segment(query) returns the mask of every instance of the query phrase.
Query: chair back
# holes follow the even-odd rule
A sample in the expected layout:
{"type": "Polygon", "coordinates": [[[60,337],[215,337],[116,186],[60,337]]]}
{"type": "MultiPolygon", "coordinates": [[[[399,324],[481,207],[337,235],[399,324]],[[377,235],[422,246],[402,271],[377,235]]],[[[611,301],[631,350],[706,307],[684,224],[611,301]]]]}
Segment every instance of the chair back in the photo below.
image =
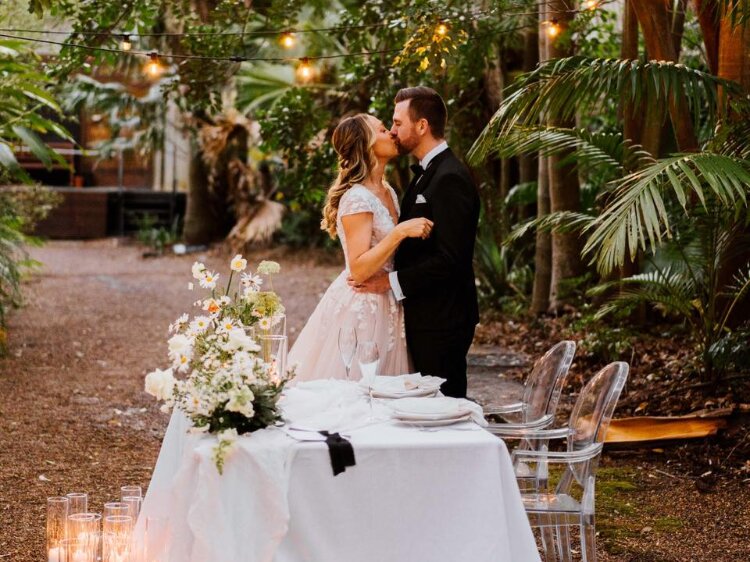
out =
{"type": "Polygon", "coordinates": [[[556,410],[569,369],[575,354],[576,346],[573,341],[562,341],[551,348],[536,362],[526,383],[522,400],[525,406],[522,422],[527,423],[535,421],[548,414],[554,415],[556,410]]]}
{"type": "MultiPolygon", "coordinates": [[[[628,364],[624,362],[614,362],[601,369],[583,388],[572,410],[569,422],[569,427],[571,434],[568,438],[568,451],[578,451],[594,443],[599,443],[603,442],[619,398],[628,376],[629,368],[628,364]]],[[[589,468],[579,467],[579,470],[573,470],[576,479],[580,484],[588,475],[584,472],[589,468]]]]}

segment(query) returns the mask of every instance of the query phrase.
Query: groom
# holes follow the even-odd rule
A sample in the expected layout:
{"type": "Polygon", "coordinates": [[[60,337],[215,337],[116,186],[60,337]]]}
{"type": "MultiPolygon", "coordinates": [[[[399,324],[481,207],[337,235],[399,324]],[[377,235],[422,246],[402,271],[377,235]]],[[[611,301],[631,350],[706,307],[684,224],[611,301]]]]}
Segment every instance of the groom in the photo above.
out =
{"type": "Polygon", "coordinates": [[[445,141],[447,110],[444,101],[433,89],[425,87],[413,87],[400,90],[396,95],[391,133],[402,154],[409,153],[419,160],[419,164],[412,166],[414,176],[402,200],[399,222],[418,217],[425,217],[435,222],[431,235],[428,239],[410,238],[402,242],[395,255],[395,269],[392,273],[376,275],[356,289],[362,292],[382,293],[392,290],[397,299],[403,302],[407,344],[416,369],[424,375],[438,376],[447,379],[441,389],[446,396],[465,397],[467,388],[466,359],[478,319],[478,304],[472,261],[480,207],[478,193],[467,169],[452,152],[445,141]]]}

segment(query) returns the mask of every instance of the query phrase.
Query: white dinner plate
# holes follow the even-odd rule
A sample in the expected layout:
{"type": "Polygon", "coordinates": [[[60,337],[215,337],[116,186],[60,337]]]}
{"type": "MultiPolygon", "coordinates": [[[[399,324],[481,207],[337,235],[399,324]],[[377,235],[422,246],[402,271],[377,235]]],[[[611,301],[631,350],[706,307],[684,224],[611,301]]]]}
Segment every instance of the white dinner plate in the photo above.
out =
{"type": "Polygon", "coordinates": [[[433,416],[452,417],[461,412],[466,413],[467,408],[457,399],[449,397],[434,397],[432,398],[418,398],[403,400],[390,406],[397,414],[417,415],[422,416],[428,415],[433,416]]]}
{"type": "Polygon", "coordinates": [[[400,420],[415,421],[427,421],[450,420],[461,418],[471,414],[471,412],[464,410],[460,410],[452,413],[429,414],[407,413],[406,412],[394,411],[393,417],[400,420]]]}
{"type": "Polygon", "coordinates": [[[401,424],[416,427],[433,427],[450,425],[461,422],[468,421],[471,419],[471,414],[465,414],[459,417],[450,419],[428,420],[410,420],[394,417],[394,420],[401,424]]]}
{"type": "Polygon", "coordinates": [[[381,391],[373,389],[371,391],[372,398],[396,399],[433,396],[438,392],[440,386],[432,388],[429,387],[425,388],[418,388],[396,392],[381,391]]]}

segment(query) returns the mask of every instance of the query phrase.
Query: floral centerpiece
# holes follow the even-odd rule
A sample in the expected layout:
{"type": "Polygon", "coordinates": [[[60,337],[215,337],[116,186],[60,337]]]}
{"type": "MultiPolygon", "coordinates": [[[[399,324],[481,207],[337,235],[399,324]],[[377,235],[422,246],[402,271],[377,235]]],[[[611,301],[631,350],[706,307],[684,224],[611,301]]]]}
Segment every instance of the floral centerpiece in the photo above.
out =
{"type": "MultiPolygon", "coordinates": [[[[281,270],[276,262],[262,261],[254,274],[246,272],[247,262],[240,254],[231,259],[229,279],[223,292],[218,289],[220,274],[208,270],[204,264],[197,262],[192,265],[193,278],[211,294],[193,303],[200,310],[192,318],[185,313],[169,326],[170,337],[168,344],[171,367],[164,370],[157,369],[146,376],[145,391],[164,402],[161,410],[168,412],[175,406],[185,413],[192,423],[191,432],[217,434],[218,442],[214,450],[214,461],[222,473],[225,456],[231,450],[238,435],[268,427],[281,419],[277,404],[284,386],[294,375],[293,369],[283,372],[255,337],[269,332],[284,310],[279,296],[271,290],[261,290],[264,276],[269,278],[281,270]],[[240,277],[237,287],[233,289],[234,276],[240,277]]],[[[195,290],[192,281],[187,288],[195,290]]]]}

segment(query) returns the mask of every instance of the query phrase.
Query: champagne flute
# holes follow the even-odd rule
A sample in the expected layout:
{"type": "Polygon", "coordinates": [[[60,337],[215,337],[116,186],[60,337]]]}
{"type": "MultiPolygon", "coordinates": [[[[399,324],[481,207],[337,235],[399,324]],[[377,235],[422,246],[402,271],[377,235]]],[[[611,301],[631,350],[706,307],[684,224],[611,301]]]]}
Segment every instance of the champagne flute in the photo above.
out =
{"type": "Polygon", "coordinates": [[[379,356],[379,350],[376,342],[371,340],[364,340],[358,343],[357,349],[358,361],[362,377],[362,381],[366,384],[370,409],[370,421],[374,420],[372,390],[372,386],[378,374],[379,356]]]}
{"type": "Polygon", "coordinates": [[[338,345],[341,357],[345,367],[347,380],[349,380],[351,366],[357,349],[357,337],[355,328],[351,326],[345,326],[340,328],[338,336],[338,345]]]}
{"type": "Polygon", "coordinates": [[[362,380],[370,387],[374,381],[377,374],[379,362],[379,350],[376,342],[371,340],[364,340],[359,342],[357,347],[358,351],[358,361],[362,376],[362,380]]]}

